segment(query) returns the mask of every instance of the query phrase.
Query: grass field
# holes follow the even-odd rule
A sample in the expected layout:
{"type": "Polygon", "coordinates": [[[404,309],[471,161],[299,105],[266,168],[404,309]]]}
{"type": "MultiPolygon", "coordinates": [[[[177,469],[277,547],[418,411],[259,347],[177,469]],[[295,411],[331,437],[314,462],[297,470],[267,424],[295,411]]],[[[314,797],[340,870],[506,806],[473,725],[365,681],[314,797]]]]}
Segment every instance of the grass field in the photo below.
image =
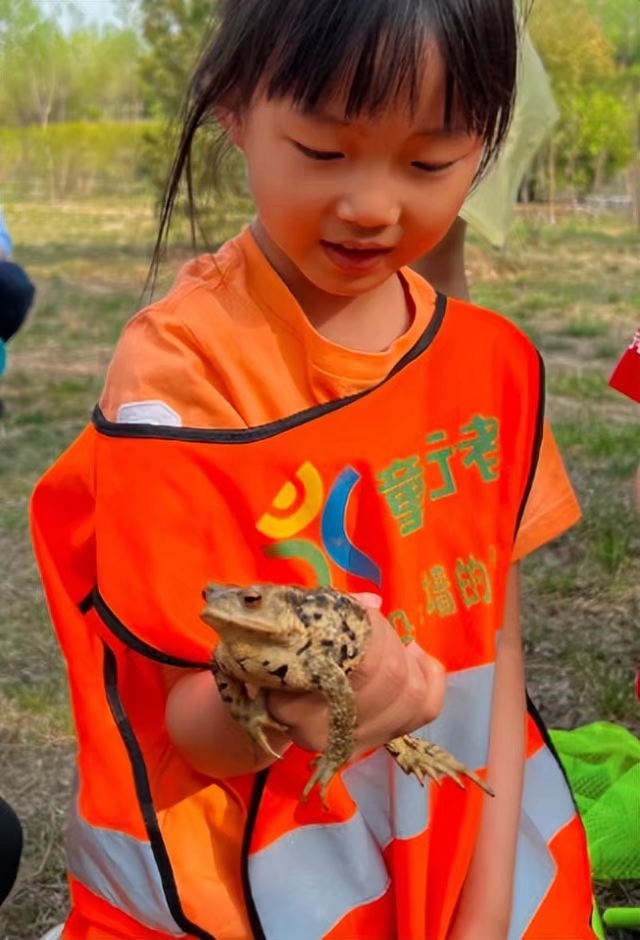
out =
{"type": "MultiPolygon", "coordinates": [[[[525,637],[530,690],[550,726],[567,728],[598,719],[620,722],[640,735],[640,712],[633,699],[634,666],[640,665],[640,523],[632,505],[632,478],[640,458],[640,415],[637,408],[606,388],[612,365],[636,328],[640,306],[640,235],[617,222],[569,218],[553,227],[532,216],[519,224],[507,255],[488,252],[474,243],[468,256],[476,299],[516,320],[540,346],[547,364],[550,417],[585,512],[581,525],[528,560],[525,567],[525,637]]],[[[0,792],[16,806],[25,824],[27,843],[21,879],[10,903],[0,911],[1,940],[34,940],[63,917],[66,899],[60,837],[72,778],[73,743],[62,663],[48,623],[30,549],[26,513],[27,497],[40,474],[83,427],[97,398],[113,345],[125,320],[134,312],[146,272],[154,224],[146,205],[104,203],[85,206],[8,205],[7,216],[17,242],[18,255],[39,285],[36,316],[11,348],[9,373],[1,388],[7,409],[0,433],[0,792]]],[[[239,202],[213,222],[215,241],[222,241],[240,225],[247,208],[239,202]]],[[[624,903],[635,894],[631,885],[610,888],[606,897],[624,903]]],[[[185,254],[175,250],[172,264],[185,254]]]]}

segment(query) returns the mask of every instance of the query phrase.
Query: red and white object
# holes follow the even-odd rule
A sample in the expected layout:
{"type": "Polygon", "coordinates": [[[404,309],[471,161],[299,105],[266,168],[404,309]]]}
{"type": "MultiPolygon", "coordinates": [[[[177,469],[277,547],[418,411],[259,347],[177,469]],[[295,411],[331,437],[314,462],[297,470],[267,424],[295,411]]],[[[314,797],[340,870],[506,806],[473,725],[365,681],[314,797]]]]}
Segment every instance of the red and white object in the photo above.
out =
{"type": "Polygon", "coordinates": [[[639,329],[628,347],[624,352],[615,369],[609,381],[610,387],[620,392],[635,402],[640,403],[640,329],[639,329]]]}

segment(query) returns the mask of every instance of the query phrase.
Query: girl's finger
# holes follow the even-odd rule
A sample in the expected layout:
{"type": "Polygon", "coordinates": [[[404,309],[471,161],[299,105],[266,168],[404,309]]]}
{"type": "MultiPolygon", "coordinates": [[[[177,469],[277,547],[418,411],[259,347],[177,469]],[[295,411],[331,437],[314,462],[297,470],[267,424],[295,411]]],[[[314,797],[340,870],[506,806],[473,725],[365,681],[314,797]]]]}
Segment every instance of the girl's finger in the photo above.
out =
{"type": "Polygon", "coordinates": [[[352,595],[365,609],[374,610],[381,610],[382,604],[382,598],[377,594],[369,592],[365,592],[361,593],[357,593],[352,595]]]}
{"type": "Polygon", "coordinates": [[[325,699],[317,693],[301,692],[285,692],[271,691],[268,695],[268,708],[270,715],[287,726],[296,726],[318,718],[325,718],[327,711],[327,707],[325,699]]]}
{"type": "Polygon", "coordinates": [[[413,662],[413,666],[419,670],[424,680],[424,698],[421,704],[421,713],[426,725],[438,716],[443,706],[446,689],[447,678],[445,669],[442,663],[422,650],[417,643],[412,643],[406,649],[406,654],[413,662]]]}

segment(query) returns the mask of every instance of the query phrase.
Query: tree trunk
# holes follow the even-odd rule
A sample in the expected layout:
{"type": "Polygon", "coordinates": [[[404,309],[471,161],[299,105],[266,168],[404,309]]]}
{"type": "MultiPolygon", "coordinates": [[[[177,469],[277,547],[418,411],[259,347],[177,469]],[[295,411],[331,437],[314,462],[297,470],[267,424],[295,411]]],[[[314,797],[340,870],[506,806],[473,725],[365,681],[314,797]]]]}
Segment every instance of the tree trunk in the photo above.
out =
{"type": "Polygon", "coordinates": [[[635,107],[636,109],[635,134],[635,156],[633,168],[633,178],[634,195],[633,202],[634,220],[636,225],[640,230],[640,82],[636,81],[635,107]]]}
{"type": "Polygon", "coordinates": [[[555,205],[556,195],[556,150],[555,141],[551,140],[549,144],[548,165],[548,189],[549,211],[549,220],[550,224],[555,225],[556,221],[556,209],[555,205]]]}
{"type": "Polygon", "coordinates": [[[605,172],[608,155],[607,151],[602,151],[598,156],[595,163],[594,173],[593,192],[595,195],[599,195],[602,191],[604,186],[605,172]]]}

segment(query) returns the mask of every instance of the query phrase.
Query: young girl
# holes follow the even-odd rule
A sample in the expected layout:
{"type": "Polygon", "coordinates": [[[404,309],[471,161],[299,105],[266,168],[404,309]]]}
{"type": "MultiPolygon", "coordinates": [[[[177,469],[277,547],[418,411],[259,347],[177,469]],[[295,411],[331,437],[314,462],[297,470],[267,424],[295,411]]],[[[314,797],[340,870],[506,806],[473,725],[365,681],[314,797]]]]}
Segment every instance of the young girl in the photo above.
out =
{"type": "Polygon", "coordinates": [[[406,265],[433,248],[449,229],[474,181],[497,153],[509,124],[516,75],[517,39],[512,0],[228,0],[221,5],[217,29],[192,81],[184,131],[162,218],[165,229],[200,128],[216,124],[245,156],[257,211],[254,223],[216,253],[187,264],[167,297],[135,316],[122,334],[93,423],[41,481],[32,500],[34,541],[51,613],[67,661],[79,746],[77,787],[68,830],[68,863],[73,905],[63,939],[184,937],[202,940],[356,938],[554,938],[591,938],[591,893],[584,835],[562,773],[525,692],[519,621],[517,560],[577,519],[575,501],[543,418],[543,375],[539,357],[523,334],[497,315],[439,295],[406,265]],[[301,803],[313,756],[326,742],[326,710],[314,695],[270,694],[269,712],[288,732],[269,731],[271,754],[259,753],[227,711],[208,668],[217,636],[200,620],[203,587],[207,582],[327,584],[360,595],[370,614],[373,638],[353,682],[358,704],[358,754],[330,783],[324,808],[316,791],[301,803]],[[496,795],[492,801],[476,786],[425,786],[400,771],[381,745],[404,731],[424,735],[485,776],[496,795]]]}

